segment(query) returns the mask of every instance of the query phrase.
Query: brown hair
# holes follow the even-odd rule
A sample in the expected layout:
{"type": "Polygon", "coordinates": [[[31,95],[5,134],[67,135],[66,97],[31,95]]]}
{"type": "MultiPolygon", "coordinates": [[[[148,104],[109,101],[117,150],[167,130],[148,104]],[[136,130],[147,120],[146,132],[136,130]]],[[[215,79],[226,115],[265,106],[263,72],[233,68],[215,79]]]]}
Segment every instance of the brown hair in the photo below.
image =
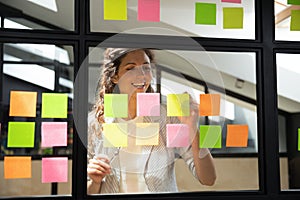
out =
{"type": "MultiPolygon", "coordinates": [[[[96,115],[98,122],[103,123],[104,123],[104,94],[111,93],[119,93],[119,89],[117,85],[113,83],[112,79],[118,72],[120,64],[122,60],[127,54],[127,53],[138,50],[143,50],[149,58],[151,63],[154,62],[154,56],[153,52],[149,49],[143,49],[123,48],[107,48],[105,52],[104,53],[104,58],[102,66],[102,70],[100,75],[100,79],[98,85],[98,95],[99,93],[98,99],[95,105],[96,115]]],[[[151,86],[147,89],[146,93],[150,93],[154,92],[153,88],[151,86]]]]}

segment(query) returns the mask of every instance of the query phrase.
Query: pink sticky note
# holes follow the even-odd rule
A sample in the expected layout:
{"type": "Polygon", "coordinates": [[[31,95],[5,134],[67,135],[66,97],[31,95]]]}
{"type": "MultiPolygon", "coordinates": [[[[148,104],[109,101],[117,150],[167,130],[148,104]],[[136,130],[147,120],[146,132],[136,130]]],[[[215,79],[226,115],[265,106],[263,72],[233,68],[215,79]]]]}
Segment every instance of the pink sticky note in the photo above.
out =
{"type": "Polygon", "coordinates": [[[44,147],[63,146],[67,146],[67,122],[42,122],[41,129],[41,146],[44,147]]]}
{"type": "Polygon", "coordinates": [[[53,157],[49,158],[42,158],[42,183],[59,182],[67,182],[68,180],[68,158],[66,157],[53,157]]]}
{"type": "Polygon", "coordinates": [[[160,94],[158,93],[138,93],[137,96],[137,116],[160,116],[160,94]]]}
{"type": "Polygon", "coordinates": [[[150,21],[159,22],[160,20],[160,0],[139,0],[138,3],[138,20],[141,21],[150,21]]]}
{"type": "Polygon", "coordinates": [[[241,3],[241,0],[221,0],[221,2],[235,3],[241,3]]]}
{"type": "Polygon", "coordinates": [[[168,124],[166,125],[167,131],[167,147],[187,147],[189,144],[189,127],[185,124],[168,124]]]}

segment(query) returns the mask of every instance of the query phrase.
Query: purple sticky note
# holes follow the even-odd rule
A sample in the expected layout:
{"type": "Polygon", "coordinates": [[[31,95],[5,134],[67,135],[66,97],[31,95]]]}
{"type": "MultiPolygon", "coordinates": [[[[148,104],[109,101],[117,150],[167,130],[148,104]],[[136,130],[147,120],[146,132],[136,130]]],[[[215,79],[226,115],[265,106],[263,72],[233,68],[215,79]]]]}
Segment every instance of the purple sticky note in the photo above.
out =
{"type": "Polygon", "coordinates": [[[235,3],[239,3],[240,5],[241,1],[242,0],[221,0],[221,2],[235,3]]]}
{"type": "Polygon", "coordinates": [[[42,122],[41,129],[41,147],[45,147],[62,146],[67,146],[67,122],[42,122]]]}
{"type": "Polygon", "coordinates": [[[42,158],[42,183],[61,182],[67,182],[68,180],[68,158],[66,157],[53,157],[49,158],[42,158]]]}
{"type": "Polygon", "coordinates": [[[187,147],[189,144],[189,129],[188,125],[184,124],[168,124],[166,125],[167,131],[167,147],[187,147]]]}
{"type": "Polygon", "coordinates": [[[137,116],[160,116],[160,94],[158,93],[138,93],[137,96],[137,116]]]}
{"type": "Polygon", "coordinates": [[[141,21],[148,21],[159,22],[160,20],[160,0],[138,0],[138,20],[141,21]]]}

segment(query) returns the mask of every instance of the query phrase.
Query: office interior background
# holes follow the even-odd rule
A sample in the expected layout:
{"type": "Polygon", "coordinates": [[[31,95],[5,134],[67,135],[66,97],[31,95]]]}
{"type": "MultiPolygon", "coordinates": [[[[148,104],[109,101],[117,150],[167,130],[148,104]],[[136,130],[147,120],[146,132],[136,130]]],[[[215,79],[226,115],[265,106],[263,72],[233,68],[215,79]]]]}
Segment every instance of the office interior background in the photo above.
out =
{"type": "Polygon", "coordinates": [[[243,0],[239,3],[230,3],[219,0],[160,0],[160,18],[156,21],[138,20],[138,0],[126,0],[126,19],[118,20],[108,20],[104,18],[104,0],[50,0],[46,1],[30,0],[0,0],[0,59],[1,105],[0,126],[1,130],[0,179],[0,199],[53,199],[57,198],[76,199],[151,199],[155,198],[222,199],[300,199],[300,160],[299,156],[300,114],[300,44],[299,15],[293,16],[294,11],[300,10],[300,3],[289,4],[287,0],[243,0]],[[86,195],[86,179],[87,151],[86,146],[87,114],[95,102],[96,93],[103,53],[106,47],[119,47],[150,48],[154,49],[157,66],[153,83],[161,94],[161,101],[165,102],[165,97],[169,92],[180,93],[187,91],[197,100],[202,93],[217,93],[222,96],[220,116],[200,118],[200,124],[222,124],[222,147],[210,149],[215,161],[217,173],[217,180],[214,186],[203,186],[194,179],[181,159],[176,160],[176,174],[179,191],[175,193],[145,194],[86,195]],[[9,115],[11,91],[32,91],[37,93],[36,117],[19,117],[9,115]],[[8,147],[8,125],[13,122],[35,122],[34,146],[29,148],[8,147]],[[41,124],[45,122],[67,122],[67,146],[41,147],[41,124]],[[43,118],[42,113],[42,98],[45,93],[67,94],[67,117],[43,118]],[[46,158],[63,158],[67,160],[66,181],[59,182],[43,182],[42,160],[46,158]],[[31,177],[23,178],[5,178],[5,160],[7,158],[31,157],[31,177]],[[226,148],[226,124],[248,124],[248,147],[226,148]],[[216,24],[208,24],[195,23],[195,6],[198,2],[216,4],[216,24]],[[224,28],[224,8],[242,8],[242,27],[234,28],[224,28]]]}

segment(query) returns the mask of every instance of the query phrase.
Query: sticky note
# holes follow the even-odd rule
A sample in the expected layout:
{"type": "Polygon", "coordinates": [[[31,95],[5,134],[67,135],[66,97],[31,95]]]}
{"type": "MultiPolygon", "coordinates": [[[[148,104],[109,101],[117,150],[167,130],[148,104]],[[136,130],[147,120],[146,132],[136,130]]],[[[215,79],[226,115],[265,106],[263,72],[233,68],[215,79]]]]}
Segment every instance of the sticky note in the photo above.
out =
{"type": "Polygon", "coordinates": [[[300,151],[300,128],[298,128],[298,151],[300,151]]]}
{"type": "Polygon", "coordinates": [[[49,158],[42,158],[42,183],[61,182],[67,182],[68,180],[68,158],[66,157],[53,157],[49,158]]]}
{"type": "Polygon", "coordinates": [[[300,10],[291,10],[291,15],[290,30],[293,31],[300,31],[300,10]]]}
{"type": "Polygon", "coordinates": [[[224,7],[223,10],[223,28],[226,29],[242,29],[243,27],[243,18],[244,13],[243,8],[233,7],[224,7]]]}
{"type": "Polygon", "coordinates": [[[63,146],[67,146],[67,122],[42,122],[41,127],[41,147],[46,147],[63,146]]]}
{"type": "Polygon", "coordinates": [[[287,4],[296,5],[300,5],[300,0],[288,0],[287,4]]]}
{"type": "Polygon", "coordinates": [[[138,20],[141,21],[148,21],[159,22],[160,20],[160,0],[138,0],[138,20]]]}
{"type": "Polygon", "coordinates": [[[166,125],[167,133],[167,147],[187,147],[189,144],[189,127],[185,124],[168,124],[166,125]]]}
{"type": "Polygon", "coordinates": [[[212,3],[201,3],[197,2],[195,5],[195,23],[197,24],[212,25],[216,25],[216,4],[212,3]]]}
{"type": "Polygon", "coordinates": [[[34,147],[35,123],[36,122],[9,122],[8,125],[8,136],[7,147],[20,147],[25,148],[34,147]]]}
{"type": "Polygon", "coordinates": [[[128,131],[127,124],[125,123],[113,123],[109,124],[103,124],[104,146],[105,147],[127,147],[128,145],[128,138],[127,140],[128,135],[128,131]]]}
{"type": "Polygon", "coordinates": [[[200,128],[199,147],[202,148],[221,148],[222,144],[221,145],[222,133],[221,126],[217,125],[201,125],[200,128]]]}
{"type": "Polygon", "coordinates": [[[227,147],[247,147],[248,141],[248,126],[246,125],[238,125],[228,124],[227,127],[226,148],[227,147]]]}
{"type": "Polygon", "coordinates": [[[167,97],[167,116],[189,116],[190,114],[190,105],[189,94],[168,94],[167,97]]]}
{"type": "Polygon", "coordinates": [[[4,178],[7,179],[13,179],[30,178],[32,177],[31,168],[31,157],[29,156],[5,156],[4,159],[4,178]]]}
{"type": "Polygon", "coordinates": [[[42,118],[67,118],[68,104],[68,98],[67,94],[59,93],[43,93],[42,96],[42,118]]]}
{"type": "Polygon", "coordinates": [[[104,3],[104,20],[127,20],[127,0],[104,0],[103,5],[104,3]]]}
{"type": "Polygon", "coordinates": [[[242,0],[221,0],[221,2],[235,3],[239,3],[240,5],[241,1],[242,0]]]}
{"type": "Polygon", "coordinates": [[[37,92],[19,91],[11,91],[10,94],[10,103],[9,116],[32,117],[36,117],[36,110],[37,96],[37,92]]]}
{"type": "Polygon", "coordinates": [[[107,117],[117,117],[124,118],[128,117],[128,95],[126,94],[105,94],[104,97],[104,116],[107,117]]]}
{"type": "Polygon", "coordinates": [[[160,116],[160,94],[158,93],[138,93],[137,96],[137,116],[160,116]]]}
{"type": "Polygon", "coordinates": [[[221,100],[220,94],[200,94],[199,114],[201,116],[219,116],[220,114],[220,98],[221,100]]]}
{"type": "Polygon", "coordinates": [[[136,145],[158,145],[159,135],[159,123],[136,123],[136,145]]]}

